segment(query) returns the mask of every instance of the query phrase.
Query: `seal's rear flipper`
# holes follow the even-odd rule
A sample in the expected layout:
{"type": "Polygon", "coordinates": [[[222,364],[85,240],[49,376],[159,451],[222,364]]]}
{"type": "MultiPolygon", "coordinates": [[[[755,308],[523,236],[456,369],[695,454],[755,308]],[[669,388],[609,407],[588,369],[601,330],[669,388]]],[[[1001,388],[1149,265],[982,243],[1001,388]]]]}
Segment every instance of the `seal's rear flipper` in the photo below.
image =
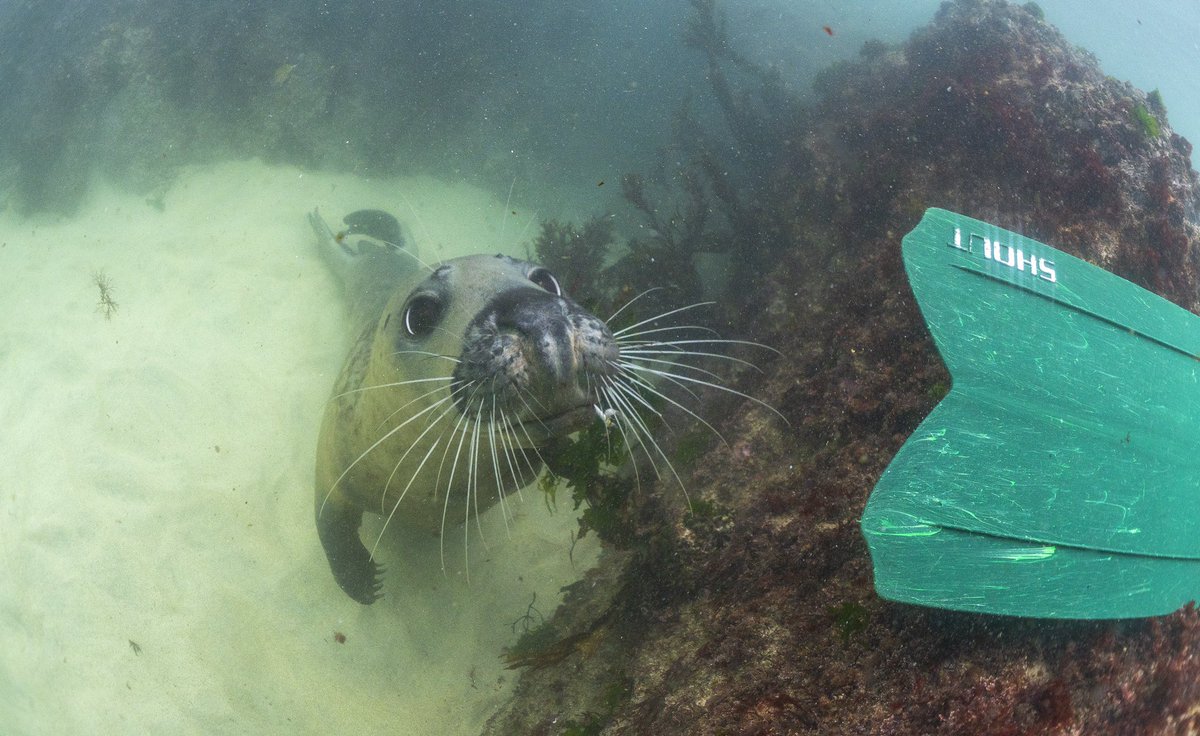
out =
{"type": "Polygon", "coordinates": [[[373,560],[360,539],[358,532],[362,518],[361,510],[344,507],[331,499],[323,508],[318,504],[316,520],[319,536],[335,579],[341,588],[357,602],[368,605],[380,597],[382,569],[373,560]]]}
{"type": "Polygon", "coordinates": [[[335,233],[320,214],[317,208],[306,216],[318,240],[318,247],[323,259],[344,285],[351,284],[362,276],[355,271],[366,271],[377,274],[380,270],[398,275],[421,266],[416,247],[411,239],[403,236],[399,222],[389,214],[378,210],[359,210],[346,216],[347,229],[335,233]]]}
{"type": "Polygon", "coordinates": [[[915,430],[879,480],[864,511],[862,527],[870,547],[878,593],[893,600],[952,609],[1025,616],[1072,618],[1138,617],[1168,613],[1200,596],[1200,318],[1121,278],[1036,241],[951,212],[932,208],[903,242],[904,263],[917,302],[954,382],[948,395],[915,430]]]}
{"type": "Polygon", "coordinates": [[[353,267],[353,262],[358,254],[344,241],[344,237],[340,238],[333,232],[320,214],[319,209],[315,209],[306,216],[312,228],[318,239],[318,249],[327,264],[344,282],[346,272],[353,267]]]}
{"type": "Polygon", "coordinates": [[[410,239],[402,238],[403,245],[376,238],[374,233],[394,235],[393,228],[400,229],[395,219],[385,213],[369,210],[361,210],[346,216],[351,229],[335,233],[315,208],[307,218],[318,240],[318,249],[323,260],[335,276],[349,305],[353,324],[363,324],[365,320],[379,315],[398,281],[407,277],[423,266],[410,239]]]}
{"type": "Polygon", "coordinates": [[[398,249],[406,249],[408,240],[403,236],[400,224],[396,218],[385,211],[374,209],[365,209],[352,212],[344,217],[343,221],[347,226],[347,234],[360,234],[369,236],[388,244],[398,249]]]}

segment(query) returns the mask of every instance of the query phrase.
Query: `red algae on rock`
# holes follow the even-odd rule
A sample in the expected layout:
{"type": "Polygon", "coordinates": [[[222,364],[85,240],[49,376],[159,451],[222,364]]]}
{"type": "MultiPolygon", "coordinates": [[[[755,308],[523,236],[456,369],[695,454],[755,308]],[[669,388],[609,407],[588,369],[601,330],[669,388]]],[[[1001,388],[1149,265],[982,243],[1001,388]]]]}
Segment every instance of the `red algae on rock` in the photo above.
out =
{"type": "Polygon", "coordinates": [[[929,205],[956,210],[1023,233],[1095,263],[1197,312],[1197,182],[1188,145],[1160,114],[1160,136],[1146,136],[1131,113],[1147,96],[1102,74],[1094,57],[1074,47],[1031,9],[994,0],[947,2],[933,21],[898,48],[873,45],[860,61],[830,70],[819,79],[819,98],[779,143],[758,229],[775,234],[774,266],[742,300],[766,318],[742,319],[740,334],[782,351],[762,376],[744,375],[740,388],[770,401],[789,419],[789,427],[752,403],[726,403],[719,428],[734,443],[709,449],[685,479],[692,498],[721,509],[720,523],[696,523],[673,494],[640,493],[632,513],[637,543],[592,575],[604,585],[575,586],[553,620],[590,619],[597,645],[523,677],[514,700],[488,724],[488,734],[956,734],[1174,734],[1200,731],[1200,616],[1193,607],[1150,622],[1041,622],[921,609],[882,601],[873,592],[870,561],[857,522],[870,490],[898,447],[943,394],[949,380],[930,342],[904,278],[898,243],[929,205]]]}

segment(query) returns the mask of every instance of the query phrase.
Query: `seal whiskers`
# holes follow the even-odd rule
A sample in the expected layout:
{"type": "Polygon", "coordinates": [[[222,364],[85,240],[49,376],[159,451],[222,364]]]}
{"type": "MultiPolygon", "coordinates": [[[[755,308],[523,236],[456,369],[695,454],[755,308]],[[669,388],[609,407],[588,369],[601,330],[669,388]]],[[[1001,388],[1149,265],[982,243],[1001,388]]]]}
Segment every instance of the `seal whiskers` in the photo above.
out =
{"type": "MultiPolygon", "coordinates": [[[[391,521],[408,491],[416,479],[431,455],[437,448],[443,438],[439,435],[434,441],[418,466],[416,471],[410,478],[404,489],[399,495],[393,505],[391,510],[387,515],[378,535],[370,551],[370,559],[374,561],[376,550],[391,521]]],[[[400,465],[401,461],[397,461],[397,469],[400,465]]]]}
{"type": "MultiPolygon", "coordinates": [[[[357,393],[388,388],[418,384],[418,383],[449,382],[450,376],[445,377],[439,377],[407,380],[375,385],[349,390],[332,396],[328,401],[332,401],[342,397],[357,393]]],[[[441,389],[435,389],[431,394],[441,389]]]]}
{"type": "MultiPolygon", "coordinates": [[[[354,600],[368,605],[380,596],[382,570],[375,560],[383,535],[397,526],[438,535],[440,565],[446,575],[446,539],[452,523],[462,523],[463,570],[469,581],[471,535],[476,534],[487,549],[483,514],[496,505],[507,534],[514,516],[509,497],[533,481],[545,465],[542,450],[596,421],[602,422],[607,440],[644,455],[656,476],[685,485],[655,432],[659,422],[670,429],[664,409],[678,410],[720,436],[716,429],[686,404],[702,387],[745,395],[722,384],[717,374],[686,359],[724,358],[738,365],[749,362],[720,354],[720,348],[742,343],[722,340],[701,326],[665,327],[662,322],[710,304],[704,301],[672,309],[615,331],[571,300],[546,268],[504,256],[465,256],[423,271],[393,218],[377,210],[346,216],[354,242],[339,240],[315,211],[309,217],[326,262],[341,279],[357,334],[325,409],[317,453],[314,512],[318,533],[336,583],[354,600]],[[379,513],[384,519],[369,551],[359,533],[364,511],[379,513]]],[[[637,295],[613,312],[616,319],[653,289],[637,295]]],[[[634,463],[633,474],[640,485],[642,470],[634,463]]]]}
{"type": "Polygon", "coordinates": [[[510,536],[509,519],[510,514],[505,497],[504,486],[496,447],[497,443],[495,414],[496,410],[495,399],[493,395],[492,420],[488,422],[488,444],[491,456],[493,471],[493,478],[495,479],[497,495],[505,528],[506,536],[510,536]]]}
{"type": "Polygon", "coordinates": [[[619,363],[621,368],[659,376],[676,383],[681,381],[695,384],[711,388],[744,398],[757,404],[770,411],[786,422],[786,418],[776,409],[760,399],[711,381],[706,381],[693,377],[657,369],[627,361],[619,363]]]}
{"type": "MultiPolygon", "coordinates": [[[[751,361],[711,349],[726,346],[745,346],[775,351],[767,346],[749,341],[722,339],[710,328],[693,324],[660,326],[662,321],[696,308],[710,306],[714,302],[698,302],[667,310],[612,332],[620,354],[611,364],[612,371],[596,390],[596,412],[607,425],[610,417],[628,448],[639,447],[657,476],[662,479],[664,471],[675,479],[689,504],[687,489],[666,452],[655,439],[644,417],[655,416],[669,428],[669,423],[660,410],[648,401],[648,397],[655,397],[702,424],[727,446],[729,442],[711,423],[662,388],[662,384],[697,399],[696,388],[707,388],[749,399],[781,417],[773,407],[753,397],[722,384],[718,373],[688,362],[687,358],[720,360],[762,371],[751,361]],[[696,336],[706,333],[713,337],[696,336]]],[[[612,314],[616,317],[638,300],[656,289],[649,289],[633,297],[612,314]]]]}
{"type": "MultiPolygon", "coordinates": [[[[445,575],[445,565],[444,532],[454,478],[463,444],[466,438],[466,431],[460,431],[462,425],[466,420],[466,415],[461,415],[457,422],[455,427],[451,434],[451,441],[447,443],[446,449],[443,453],[442,464],[445,464],[446,456],[453,441],[454,434],[459,434],[459,440],[450,469],[443,505],[439,536],[439,551],[442,571],[445,575]]],[[[441,466],[439,466],[439,480],[441,472],[441,466]]]]}
{"type": "Polygon", "coordinates": [[[662,474],[658,468],[658,463],[654,461],[654,456],[645,445],[648,441],[660,459],[666,466],[684,493],[686,502],[690,505],[690,499],[685,486],[666,453],[655,439],[640,412],[631,404],[631,399],[637,401],[651,412],[661,417],[660,413],[655,409],[636,391],[621,380],[614,379],[608,397],[623,409],[617,412],[617,420],[626,422],[651,463],[657,477],[662,478],[662,474]]]}
{"type": "MultiPolygon", "coordinates": [[[[428,425],[417,437],[397,460],[380,494],[381,506],[380,514],[386,510],[386,498],[393,479],[402,466],[409,454],[426,435],[438,426],[454,409],[452,401],[453,393],[438,402],[435,407],[449,402],[448,406],[434,419],[428,425]]],[[[414,471],[404,492],[401,493],[401,498],[411,485],[424,463],[422,462],[418,469],[414,471]]],[[[435,440],[436,445],[441,439],[444,433],[435,440]]]]}
{"type": "Polygon", "coordinates": [[[330,485],[329,490],[326,494],[317,515],[319,519],[326,504],[337,488],[338,484],[350,473],[357,464],[365,458],[376,448],[386,440],[394,435],[407,425],[451,399],[451,397],[445,397],[434,404],[424,409],[405,420],[382,436],[361,453],[354,461],[349,464],[338,478],[330,485]]]}

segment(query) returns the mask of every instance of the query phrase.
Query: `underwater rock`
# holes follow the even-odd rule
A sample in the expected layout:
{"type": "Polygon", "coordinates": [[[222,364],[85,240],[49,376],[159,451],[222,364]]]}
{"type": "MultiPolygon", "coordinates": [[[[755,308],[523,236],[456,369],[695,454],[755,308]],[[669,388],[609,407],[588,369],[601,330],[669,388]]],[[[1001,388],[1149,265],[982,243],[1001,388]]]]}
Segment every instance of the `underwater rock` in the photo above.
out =
{"type": "MultiPolygon", "coordinates": [[[[1117,622],[1046,622],[972,615],[888,603],[874,595],[870,560],[857,523],[868,494],[898,447],[947,390],[948,381],[902,274],[900,240],[928,206],[944,207],[990,221],[1078,255],[1197,312],[1198,185],[1188,142],[1172,132],[1161,106],[1130,85],[1105,77],[1094,57],[1070,44],[1029,5],[1019,6],[996,0],[962,0],[943,5],[933,22],[896,48],[873,45],[860,61],[831,68],[819,80],[817,101],[779,146],[772,199],[763,206],[777,266],[746,292],[734,332],[782,351],[761,376],[744,374],[737,388],[772,402],[789,418],[789,428],[752,403],[724,400],[718,429],[730,440],[697,458],[684,478],[695,508],[720,510],[700,519],[663,483],[661,494],[642,488],[635,520],[636,535],[607,614],[589,616],[598,645],[523,675],[514,700],[486,727],[485,734],[975,734],[1184,733],[1200,729],[1200,615],[1191,607],[1158,620],[1117,622]],[[1137,110],[1156,116],[1157,135],[1150,135],[1137,110]]],[[[550,622],[569,620],[590,605],[579,587],[550,622]]]]}
{"type": "Polygon", "coordinates": [[[184,0],[128,0],[90,3],[47,0],[0,4],[0,88],[6,93],[0,123],[0,190],[12,190],[14,206],[27,213],[76,211],[95,173],[144,195],[160,189],[186,166],[228,159],[260,158],[268,162],[382,177],[428,173],[441,177],[468,174],[501,189],[518,177],[527,192],[531,181],[553,194],[558,186],[590,178],[599,165],[620,169],[651,155],[660,141],[627,132],[660,120],[674,97],[654,93],[692,83],[673,74],[676,65],[660,65],[651,85],[633,86],[637,100],[615,116],[609,87],[643,74],[648,48],[661,53],[658,33],[628,34],[627,13],[640,5],[538,2],[381,3],[373,1],[269,3],[222,0],[198,4],[184,0]],[[628,45],[614,50],[614,36],[628,45]]]}

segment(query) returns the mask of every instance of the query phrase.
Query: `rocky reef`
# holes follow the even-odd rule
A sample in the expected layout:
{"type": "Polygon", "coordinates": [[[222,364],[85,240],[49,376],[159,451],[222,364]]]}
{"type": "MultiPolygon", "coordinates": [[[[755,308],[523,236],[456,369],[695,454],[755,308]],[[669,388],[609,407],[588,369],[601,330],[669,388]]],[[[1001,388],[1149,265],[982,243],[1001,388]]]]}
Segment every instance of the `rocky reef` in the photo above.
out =
{"type": "MultiPolygon", "coordinates": [[[[857,523],[868,493],[898,447],[947,390],[949,379],[928,337],[902,272],[899,241],[930,205],[954,209],[1050,243],[1198,311],[1198,190],[1189,143],[1172,132],[1162,100],[1104,75],[1093,55],[1076,48],[1044,21],[1037,7],[994,0],[962,0],[944,5],[933,21],[897,48],[868,43],[859,60],[829,69],[819,79],[815,103],[787,108],[781,125],[758,129],[773,145],[750,216],[768,268],[740,273],[727,298],[729,332],[777,347],[780,356],[736,377],[735,387],[773,403],[787,424],[751,402],[714,398],[729,445],[715,443],[683,464],[691,505],[665,483],[637,492],[627,520],[630,536],[569,594],[549,623],[568,647],[527,663],[514,700],[491,720],[485,734],[526,734],[1174,734],[1200,731],[1200,618],[1193,606],[1156,620],[1115,622],[1043,622],[954,613],[889,603],[874,595],[869,557],[857,523]]],[[[724,64],[716,47],[708,49],[710,64],[724,64]]]]}
{"type": "Polygon", "coordinates": [[[70,212],[84,196],[91,177],[97,173],[155,197],[183,165],[250,156],[308,167],[349,170],[372,177],[447,165],[435,140],[462,151],[460,162],[480,160],[478,116],[508,114],[500,109],[479,110],[492,82],[475,70],[482,57],[501,70],[520,63],[519,47],[485,43],[494,28],[513,24],[518,11],[474,1],[450,9],[364,2],[326,3],[213,2],[200,5],[177,1],[96,3],[49,0],[43,3],[18,3],[0,10],[0,41],[8,52],[0,60],[0,82],[9,93],[0,120],[0,188],[20,210],[70,212]]]}
{"type": "Polygon", "coordinates": [[[550,191],[566,182],[595,182],[608,167],[643,157],[659,143],[617,131],[630,127],[659,130],[658,120],[675,98],[664,91],[691,85],[662,67],[653,75],[638,74],[650,49],[660,50],[670,29],[650,28],[616,49],[607,42],[641,6],[632,0],[607,5],[578,0],[532,0],[528,2],[380,3],[369,0],[322,1],[220,0],[200,4],[179,0],[44,0],[0,5],[0,85],[6,96],[0,115],[0,204],[28,213],[69,213],[76,209],[97,175],[157,201],[182,167],[233,158],[259,157],[265,161],[379,177],[427,173],[443,177],[466,176],[502,191],[518,177],[527,190],[534,180],[550,191]],[[626,105],[618,116],[610,112],[617,101],[626,105]]]}

